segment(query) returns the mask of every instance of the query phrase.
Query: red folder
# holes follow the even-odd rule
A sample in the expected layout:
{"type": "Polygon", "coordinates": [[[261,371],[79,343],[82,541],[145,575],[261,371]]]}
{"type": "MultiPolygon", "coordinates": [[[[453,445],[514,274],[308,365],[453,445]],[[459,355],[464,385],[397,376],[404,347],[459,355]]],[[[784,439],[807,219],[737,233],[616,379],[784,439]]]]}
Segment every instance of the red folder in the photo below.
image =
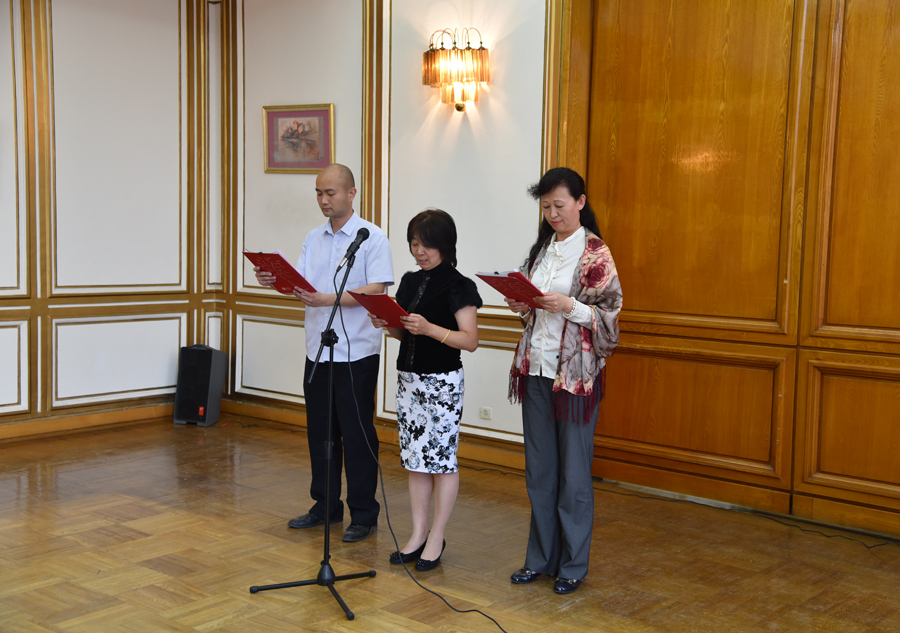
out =
{"type": "Polygon", "coordinates": [[[525,303],[532,308],[541,308],[532,297],[544,295],[527,277],[518,270],[501,272],[479,272],[475,275],[507,297],[525,303]]]}
{"type": "Polygon", "coordinates": [[[405,328],[400,319],[403,316],[409,316],[408,312],[396,303],[396,301],[386,294],[366,294],[348,291],[351,296],[371,313],[388,322],[388,327],[397,328],[405,328]]]}
{"type": "Polygon", "coordinates": [[[274,288],[283,294],[293,294],[294,288],[298,287],[308,292],[315,293],[315,288],[278,252],[271,253],[253,252],[244,251],[244,256],[260,269],[275,275],[274,288]]]}

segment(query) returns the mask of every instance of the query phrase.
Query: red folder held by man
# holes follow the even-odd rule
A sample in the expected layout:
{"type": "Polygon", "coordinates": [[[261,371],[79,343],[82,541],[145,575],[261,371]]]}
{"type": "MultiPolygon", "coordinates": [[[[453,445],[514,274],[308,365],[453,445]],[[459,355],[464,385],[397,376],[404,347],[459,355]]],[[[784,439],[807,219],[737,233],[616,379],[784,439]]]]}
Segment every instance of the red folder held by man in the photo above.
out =
{"type": "Polygon", "coordinates": [[[295,286],[312,293],[318,292],[278,251],[272,253],[252,252],[244,251],[243,255],[257,267],[276,276],[274,288],[283,294],[293,294],[295,286]]]}

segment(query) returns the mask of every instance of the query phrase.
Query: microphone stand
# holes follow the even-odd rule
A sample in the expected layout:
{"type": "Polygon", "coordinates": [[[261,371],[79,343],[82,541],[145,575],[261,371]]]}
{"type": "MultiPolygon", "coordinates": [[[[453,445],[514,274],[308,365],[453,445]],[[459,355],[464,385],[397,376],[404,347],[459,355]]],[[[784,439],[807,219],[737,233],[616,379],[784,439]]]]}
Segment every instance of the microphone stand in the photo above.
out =
{"type": "Polygon", "coordinates": [[[353,620],[354,616],[334,587],[334,582],[366,577],[373,577],[377,574],[375,570],[345,575],[336,576],[330,562],[330,518],[331,514],[330,501],[332,449],[332,423],[334,346],[338,341],[338,337],[332,328],[332,324],[339,305],[350,270],[355,262],[355,254],[348,259],[344,276],[328,321],[326,327],[321,336],[321,342],[314,364],[307,381],[310,385],[324,348],[329,348],[327,432],[326,447],[325,522],[324,527],[324,555],[317,577],[313,579],[261,586],[251,586],[249,591],[254,594],[260,591],[311,585],[315,584],[327,587],[343,610],[348,620],[353,620]]]}

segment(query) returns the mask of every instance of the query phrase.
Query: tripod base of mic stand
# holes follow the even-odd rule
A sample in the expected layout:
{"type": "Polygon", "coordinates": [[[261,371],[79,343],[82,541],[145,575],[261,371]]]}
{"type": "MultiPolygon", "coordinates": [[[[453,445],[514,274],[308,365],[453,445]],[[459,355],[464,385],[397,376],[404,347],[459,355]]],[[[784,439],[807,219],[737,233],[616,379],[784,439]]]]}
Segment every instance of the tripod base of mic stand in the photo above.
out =
{"type": "Polygon", "coordinates": [[[377,574],[374,570],[366,572],[336,576],[330,564],[323,562],[318,574],[315,579],[261,586],[251,586],[249,589],[250,593],[257,593],[261,591],[311,585],[315,584],[327,587],[343,610],[348,620],[353,620],[355,616],[349,609],[334,587],[334,583],[338,581],[369,577],[373,577],[377,574]]]}

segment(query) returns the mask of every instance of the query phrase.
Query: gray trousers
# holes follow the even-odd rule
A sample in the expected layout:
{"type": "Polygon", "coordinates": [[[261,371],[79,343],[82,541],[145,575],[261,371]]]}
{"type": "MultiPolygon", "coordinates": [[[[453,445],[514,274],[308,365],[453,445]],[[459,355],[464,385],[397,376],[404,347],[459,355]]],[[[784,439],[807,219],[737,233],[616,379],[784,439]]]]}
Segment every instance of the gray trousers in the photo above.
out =
{"type": "Polygon", "coordinates": [[[598,410],[594,412],[588,425],[579,424],[579,420],[555,422],[551,378],[528,376],[522,405],[526,468],[526,485],[532,508],[529,538],[525,566],[534,571],[567,579],[584,579],[588,570],[593,522],[594,491],[590,472],[594,447],[593,440],[598,410]]]}

